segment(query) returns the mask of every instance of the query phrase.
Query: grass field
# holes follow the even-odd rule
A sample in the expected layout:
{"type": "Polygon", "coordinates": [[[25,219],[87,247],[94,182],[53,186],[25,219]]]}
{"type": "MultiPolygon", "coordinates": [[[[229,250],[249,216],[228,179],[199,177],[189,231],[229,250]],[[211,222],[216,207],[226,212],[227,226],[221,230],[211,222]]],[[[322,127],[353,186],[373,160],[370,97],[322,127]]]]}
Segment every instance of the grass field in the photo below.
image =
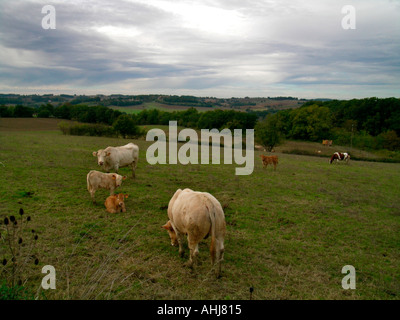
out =
{"type": "MultiPolygon", "coordinates": [[[[148,110],[157,109],[157,110],[170,112],[175,111],[184,111],[189,109],[192,108],[187,106],[173,105],[168,105],[155,102],[151,102],[147,103],[143,103],[142,105],[122,107],[118,106],[111,106],[112,109],[122,111],[120,112],[125,112],[128,114],[135,114],[139,113],[144,110],[148,110]]],[[[211,107],[195,107],[196,110],[200,112],[211,111],[216,109],[212,107],[211,107]]],[[[220,107],[217,109],[226,110],[231,110],[230,108],[226,108],[220,107]]]]}
{"type": "MultiPolygon", "coordinates": [[[[64,136],[58,131],[13,131],[9,128],[0,131],[0,219],[17,214],[21,207],[31,218],[21,248],[21,255],[31,255],[28,238],[31,228],[39,236],[34,251],[39,260],[38,266],[30,262],[21,264],[19,276],[27,288],[40,298],[55,299],[249,299],[249,287],[254,287],[253,299],[400,299],[400,164],[353,161],[348,165],[329,165],[326,158],[276,153],[279,157],[279,164],[275,173],[270,167],[263,169],[259,158],[260,152],[255,152],[255,170],[250,176],[235,176],[235,165],[149,165],[146,160],[146,150],[153,143],[142,140],[133,141],[140,147],[140,157],[135,181],[131,178],[129,168],[122,168],[119,172],[129,177],[117,191],[129,194],[126,213],[108,214],[103,204],[109,192],[102,190],[96,192],[97,205],[93,205],[86,187],[86,175],[91,169],[100,170],[91,152],[107,146],[127,144],[128,140],[91,137],[64,136]],[[161,227],[167,220],[167,204],[178,187],[213,193],[225,209],[227,232],[221,278],[215,279],[210,269],[209,238],[200,244],[200,265],[193,271],[187,268],[188,249],[183,259],[179,257],[177,248],[171,246],[168,235],[161,227]],[[57,289],[44,291],[39,288],[44,274],[40,270],[45,265],[53,265],[56,270],[57,289]],[[341,283],[344,276],[341,272],[344,265],[354,265],[356,272],[356,290],[343,290],[341,283]]],[[[0,260],[9,256],[8,244],[4,241],[6,226],[1,223],[0,260]]],[[[1,277],[9,279],[10,275],[9,265],[0,266],[1,277]]]]}

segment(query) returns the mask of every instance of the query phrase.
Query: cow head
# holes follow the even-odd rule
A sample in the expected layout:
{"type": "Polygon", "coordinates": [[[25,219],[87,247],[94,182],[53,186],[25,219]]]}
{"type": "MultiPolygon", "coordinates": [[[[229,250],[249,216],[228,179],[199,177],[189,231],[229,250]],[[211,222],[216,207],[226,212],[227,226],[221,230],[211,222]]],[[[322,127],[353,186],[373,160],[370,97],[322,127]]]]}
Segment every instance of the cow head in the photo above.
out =
{"type": "Polygon", "coordinates": [[[109,157],[111,153],[106,151],[102,149],[100,149],[96,152],[94,152],[92,153],[94,157],[97,157],[98,161],[98,165],[101,166],[106,162],[106,157],[109,157]]]}
{"type": "Polygon", "coordinates": [[[126,212],[124,201],[124,200],[129,197],[128,196],[127,194],[119,193],[119,194],[115,196],[117,201],[118,207],[120,208],[121,212],[126,212]]]}
{"type": "Polygon", "coordinates": [[[168,231],[171,241],[171,245],[174,246],[178,246],[178,241],[177,236],[174,230],[170,221],[169,221],[164,225],[161,227],[165,229],[168,231]]]}
{"type": "Polygon", "coordinates": [[[122,181],[126,179],[126,176],[122,176],[118,174],[112,174],[112,179],[115,180],[115,186],[117,187],[121,186],[122,182],[122,181]]]}

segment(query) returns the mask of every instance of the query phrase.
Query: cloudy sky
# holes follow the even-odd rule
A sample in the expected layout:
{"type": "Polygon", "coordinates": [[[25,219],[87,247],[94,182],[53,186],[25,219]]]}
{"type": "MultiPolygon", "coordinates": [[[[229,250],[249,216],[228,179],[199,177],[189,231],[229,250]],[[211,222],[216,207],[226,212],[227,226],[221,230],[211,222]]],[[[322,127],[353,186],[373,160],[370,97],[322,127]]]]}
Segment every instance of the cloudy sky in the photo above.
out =
{"type": "Polygon", "coordinates": [[[299,0],[118,0],[44,0],[0,0],[0,93],[109,94],[147,94],[151,93],[224,97],[291,96],[302,98],[335,98],[344,99],[370,97],[400,97],[400,0],[394,0],[299,0]],[[42,10],[45,5],[52,5],[55,9],[56,29],[42,28],[42,20],[49,22],[42,10]],[[355,9],[355,29],[345,29],[342,24],[351,22],[350,11],[341,11],[348,4],[355,9]]]}

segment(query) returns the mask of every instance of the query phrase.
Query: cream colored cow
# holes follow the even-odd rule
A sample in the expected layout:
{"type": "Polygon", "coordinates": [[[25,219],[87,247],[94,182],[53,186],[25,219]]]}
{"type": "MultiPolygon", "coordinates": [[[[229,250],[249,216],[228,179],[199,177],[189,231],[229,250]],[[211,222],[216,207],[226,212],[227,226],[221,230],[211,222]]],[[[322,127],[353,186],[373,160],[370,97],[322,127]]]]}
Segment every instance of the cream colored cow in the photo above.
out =
{"type": "Polygon", "coordinates": [[[139,147],[133,143],[129,143],[123,146],[113,147],[110,146],[104,149],[100,149],[92,153],[94,157],[97,157],[98,165],[103,167],[106,172],[113,170],[117,173],[120,167],[132,166],[132,177],[135,177],[135,173],[138,162],[139,152],[139,147]]]}
{"type": "Polygon", "coordinates": [[[203,239],[211,236],[210,252],[212,265],[216,267],[215,273],[218,278],[221,271],[221,263],[224,253],[224,239],[226,231],[226,226],[224,214],[221,205],[215,197],[208,193],[204,192],[196,192],[190,189],[178,189],[170,200],[168,207],[168,213],[169,221],[163,226],[169,233],[171,240],[171,244],[175,246],[179,245],[179,253],[182,257],[184,252],[183,245],[183,236],[187,234],[188,245],[190,250],[189,267],[196,265],[198,251],[198,243],[203,239]]]}
{"type": "Polygon", "coordinates": [[[87,175],[87,187],[93,201],[96,204],[94,196],[96,191],[101,188],[110,190],[110,195],[114,195],[114,190],[122,184],[122,181],[126,179],[126,177],[115,173],[105,173],[94,170],[91,170],[87,175]]]}

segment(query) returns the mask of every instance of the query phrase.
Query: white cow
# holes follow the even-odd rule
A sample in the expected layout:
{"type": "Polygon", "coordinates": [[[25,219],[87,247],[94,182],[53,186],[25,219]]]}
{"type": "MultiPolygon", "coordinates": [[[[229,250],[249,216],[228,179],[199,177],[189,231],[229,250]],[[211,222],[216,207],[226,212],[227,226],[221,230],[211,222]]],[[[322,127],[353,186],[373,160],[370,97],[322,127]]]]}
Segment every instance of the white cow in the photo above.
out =
{"type": "Polygon", "coordinates": [[[93,203],[96,203],[94,196],[96,191],[100,188],[106,189],[110,190],[110,195],[114,195],[114,190],[122,184],[122,181],[126,179],[126,177],[115,173],[105,173],[94,170],[91,170],[87,175],[87,188],[91,196],[93,203]]]}
{"type": "Polygon", "coordinates": [[[129,143],[123,146],[113,147],[110,146],[104,149],[100,149],[96,152],[93,152],[93,156],[98,158],[98,165],[102,166],[106,172],[115,171],[117,174],[120,167],[132,166],[132,177],[135,178],[135,171],[137,166],[139,155],[139,147],[133,143],[129,143]]]}
{"type": "Polygon", "coordinates": [[[169,221],[163,226],[168,232],[171,239],[171,244],[175,246],[179,244],[179,254],[183,257],[183,238],[186,233],[190,252],[189,266],[191,267],[196,264],[197,256],[199,252],[198,247],[198,243],[203,239],[211,235],[210,251],[212,264],[217,266],[215,273],[217,277],[220,275],[221,267],[221,263],[224,253],[224,239],[226,231],[226,224],[223,210],[220,204],[216,198],[210,194],[205,192],[196,192],[190,189],[178,189],[170,200],[168,207],[168,213],[169,221]]]}

